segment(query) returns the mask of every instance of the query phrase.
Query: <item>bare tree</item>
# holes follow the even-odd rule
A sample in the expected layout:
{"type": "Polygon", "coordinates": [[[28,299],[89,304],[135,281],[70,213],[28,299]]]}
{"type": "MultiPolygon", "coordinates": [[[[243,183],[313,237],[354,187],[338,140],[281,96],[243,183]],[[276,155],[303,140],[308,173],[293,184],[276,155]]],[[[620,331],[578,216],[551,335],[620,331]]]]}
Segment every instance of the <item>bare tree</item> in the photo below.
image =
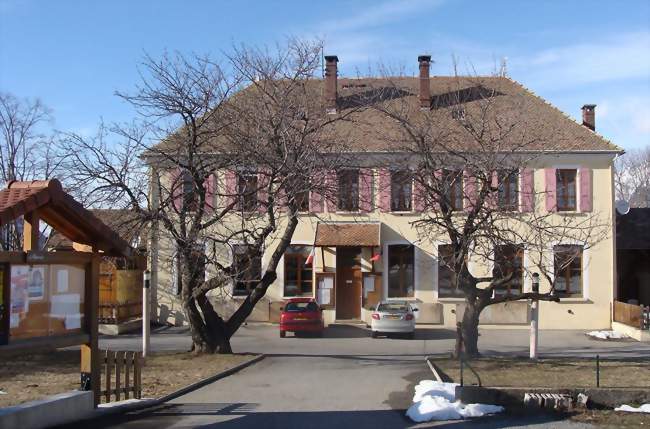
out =
{"type": "MultiPolygon", "coordinates": [[[[46,180],[54,176],[58,171],[61,159],[56,148],[55,139],[48,127],[51,121],[51,112],[40,100],[20,99],[9,93],[0,93],[0,178],[3,186],[13,180],[46,180]]],[[[1,240],[3,249],[7,250],[20,248],[22,239],[21,228],[16,224],[3,228],[1,240]]]]}
{"type": "Polygon", "coordinates": [[[644,208],[650,207],[650,147],[647,147],[639,149],[631,150],[616,160],[615,169],[615,183],[616,199],[628,201],[631,207],[644,208]]]}
{"type": "MultiPolygon", "coordinates": [[[[539,207],[545,199],[546,190],[534,189],[533,168],[542,166],[545,149],[552,149],[565,138],[561,129],[554,129],[540,118],[538,123],[520,114],[531,108],[529,98],[511,94],[507,97],[499,90],[499,80],[474,77],[448,78],[446,91],[433,97],[430,103],[420,108],[408,80],[387,78],[390,84],[377,89],[374,105],[395,126],[383,136],[401,155],[402,170],[410,171],[414,180],[416,204],[421,204],[422,216],[411,224],[418,229],[421,242],[446,243],[446,254],[437,253],[442,268],[451,274],[450,294],[465,298],[464,311],[460,314],[463,346],[465,353],[471,356],[478,356],[478,329],[481,312],[488,306],[506,302],[532,299],[558,302],[567,287],[554,271],[570,265],[580,254],[580,248],[567,247],[559,259],[554,256],[551,242],[580,243],[583,250],[600,242],[607,234],[608,220],[591,213],[578,217],[557,215],[557,206],[548,211],[539,207]],[[525,276],[531,275],[538,270],[549,286],[545,292],[526,291],[523,286],[525,276]],[[523,266],[523,251],[529,260],[528,267],[523,266]],[[482,269],[473,268],[471,261],[478,261],[482,269]]],[[[397,168],[396,160],[390,160],[385,168],[397,168]]]]}
{"type": "Polygon", "coordinates": [[[146,128],[114,129],[122,140],[107,145],[103,132],[94,140],[69,135],[68,150],[79,152],[71,157],[77,189],[87,189],[93,203],[129,206],[138,215],[142,223],[151,226],[152,239],[172,251],[164,260],[175,275],[185,315],[188,319],[195,352],[231,353],[230,338],[247,318],[275,279],[277,266],[290,243],[298,222],[298,213],[305,210],[309,192],[325,195],[327,191],[321,179],[322,171],[336,168],[341,163],[338,145],[322,137],[324,131],[332,122],[344,120],[346,115],[327,116],[322,102],[320,82],[312,78],[320,66],[320,46],[291,39],[287,45],[271,51],[240,47],[227,54],[225,68],[205,56],[164,55],[160,60],[145,57],[142,82],[132,94],[117,94],[138,109],[146,128]],[[233,293],[233,285],[244,285],[245,298],[228,318],[219,313],[209,298],[226,297],[233,293]],[[150,188],[148,193],[138,177],[144,168],[149,168],[150,188]],[[269,255],[263,270],[257,272],[262,253],[269,255]]]}

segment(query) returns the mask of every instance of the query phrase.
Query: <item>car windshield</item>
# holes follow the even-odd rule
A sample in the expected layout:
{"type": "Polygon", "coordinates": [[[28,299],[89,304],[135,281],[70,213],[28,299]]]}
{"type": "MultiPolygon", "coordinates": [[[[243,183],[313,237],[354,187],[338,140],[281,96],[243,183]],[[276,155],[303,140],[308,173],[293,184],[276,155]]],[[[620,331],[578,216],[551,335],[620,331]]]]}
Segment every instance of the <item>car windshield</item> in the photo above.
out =
{"type": "Polygon", "coordinates": [[[310,302],[290,302],[286,304],[284,311],[289,312],[309,312],[318,311],[318,304],[312,301],[310,302]]]}
{"type": "Polygon", "coordinates": [[[409,311],[409,307],[407,303],[399,302],[395,303],[383,303],[379,304],[377,311],[384,312],[407,312],[409,311]]]}

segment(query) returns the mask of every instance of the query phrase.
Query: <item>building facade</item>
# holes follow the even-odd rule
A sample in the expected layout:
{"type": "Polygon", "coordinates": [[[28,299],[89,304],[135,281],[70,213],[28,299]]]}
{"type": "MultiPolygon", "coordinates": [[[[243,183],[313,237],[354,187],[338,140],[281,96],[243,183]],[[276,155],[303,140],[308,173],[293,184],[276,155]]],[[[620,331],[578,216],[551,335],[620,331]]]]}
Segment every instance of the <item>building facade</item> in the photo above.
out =
{"type": "MultiPolygon", "coordinates": [[[[358,161],[355,166],[314,178],[335,185],[335,197],[327,199],[313,192],[305,198],[297,229],[277,271],[278,277],[249,319],[276,322],[283,300],[293,297],[313,297],[322,305],[326,322],[358,320],[368,322],[372,306],[381,300],[409,300],[417,309],[417,323],[454,327],[463,313],[464,298],[451,287],[453,274],[444,263],[450,256],[449,241],[442,232],[439,236],[424,235],[413,225],[434,207],[422,203],[418,196],[417,182],[405,172],[409,166],[391,167],[391,158],[399,159],[399,153],[378,145],[376,136],[359,129],[350,151],[358,161]]],[[[583,124],[578,124],[515,82],[505,77],[481,78],[480,88],[492,88],[502,99],[517,98],[517,107],[530,122],[529,132],[542,134],[552,129],[553,146],[533,147],[536,154],[513,176],[496,178],[500,201],[513,216],[549,215],[558,225],[598,217],[608,230],[596,243],[550,240],[542,262],[555,278],[555,291],[561,296],[560,303],[540,302],[540,328],[545,329],[602,329],[611,327],[611,309],[615,294],[615,242],[613,202],[613,160],[622,151],[595,133],[595,105],[583,106],[583,124]],[[568,265],[561,262],[568,250],[578,255],[568,265]]],[[[174,248],[162,233],[152,244],[151,265],[156,272],[155,285],[159,321],[177,324],[185,323],[178,297],[173,261],[174,248]]],[[[514,268],[513,281],[503,293],[515,294],[532,290],[532,273],[540,271],[526,249],[496,248],[490,262],[476,255],[470,255],[468,267],[475,276],[487,276],[501,263],[514,268]]],[[[473,100],[456,99],[453,103],[443,102],[451,77],[429,77],[429,57],[420,57],[420,78],[400,78],[406,88],[413,88],[412,97],[416,108],[436,108],[457,121],[464,104],[473,100]]],[[[264,254],[251,258],[245,246],[234,243],[222,251],[224,260],[236,263],[241,259],[251,265],[246,278],[233,283],[228,293],[215,294],[210,298],[223,316],[227,317],[249,291],[250,280],[260,277],[277,243],[272,240],[266,243],[264,254]]],[[[487,307],[480,316],[483,327],[525,327],[529,323],[530,306],[528,301],[515,301],[487,307]]],[[[336,57],[327,57],[327,70],[323,85],[330,115],[338,113],[347,91],[357,91],[367,85],[360,79],[337,79],[336,57]]],[[[457,192],[450,198],[459,216],[463,216],[471,201],[471,179],[460,170],[449,192],[457,192]]],[[[214,187],[225,192],[248,180],[241,172],[214,171],[214,187]]],[[[548,291],[551,285],[543,278],[539,290],[548,291]]],[[[254,165],[246,174],[255,178],[254,165]]],[[[255,210],[254,200],[246,210],[255,210]]]]}

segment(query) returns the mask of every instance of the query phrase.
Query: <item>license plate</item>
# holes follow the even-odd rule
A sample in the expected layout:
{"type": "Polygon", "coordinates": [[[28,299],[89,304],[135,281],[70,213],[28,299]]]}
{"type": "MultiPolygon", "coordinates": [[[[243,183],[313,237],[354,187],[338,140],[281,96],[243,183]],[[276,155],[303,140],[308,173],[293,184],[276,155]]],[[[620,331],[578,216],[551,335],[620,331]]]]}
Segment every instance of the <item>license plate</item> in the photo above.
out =
{"type": "Polygon", "coordinates": [[[396,320],[397,320],[401,319],[401,316],[395,315],[388,315],[384,317],[387,319],[396,320]]]}
{"type": "Polygon", "coordinates": [[[305,317],[295,317],[294,320],[307,320],[307,318],[305,317]]]}

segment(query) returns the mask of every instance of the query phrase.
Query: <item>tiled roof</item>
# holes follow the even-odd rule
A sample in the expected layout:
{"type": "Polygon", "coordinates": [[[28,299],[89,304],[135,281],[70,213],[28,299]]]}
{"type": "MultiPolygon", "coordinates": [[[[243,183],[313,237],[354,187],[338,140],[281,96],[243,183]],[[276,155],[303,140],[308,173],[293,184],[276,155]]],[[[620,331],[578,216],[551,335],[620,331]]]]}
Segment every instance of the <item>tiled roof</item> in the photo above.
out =
{"type": "Polygon", "coordinates": [[[321,223],[317,224],[315,243],[316,246],[360,246],[365,247],[380,246],[380,241],[379,235],[380,231],[380,223],[321,223]]]}
{"type": "Polygon", "coordinates": [[[47,181],[36,181],[24,182],[12,181],[7,184],[7,188],[0,190],[0,226],[5,225],[27,214],[37,210],[41,219],[53,228],[59,231],[73,241],[88,245],[93,245],[109,254],[128,256],[132,255],[132,248],[113,231],[64,191],[59,181],[55,179],[47,181]]]}
{"type": "MultiPolygon", "coordinates": [[[[510,130],[507,138],[501,140],[500,149],[506,151],[518,148],[525,151],[590,151],[618,152],[622,149],[571,118],[517,82],[507,77],[471,77],[431,76],[430,83],[432,100],[430,110],[423,113],[420,109],[418,93],[419,77],[338,79],[338,98],[339,114],[354,112],[346,120],[334,122],[326,131],[326,137],[344,143],[350,152],[398,152],[404,149],[405,135],[396,122],[389,119],[379,110],[365,107],[373,102],[379,102],[388,109],[399,109],[402,116],[406,115],[415,122],[425,120],[433,123],[432,132],[439,130],[463,132],[463,124],[452,116],[453,111],[462,108],[468,115],[479,114],[487,99],[491,104],[489,114],[493,119],[497,119],[502,130],[510,130]]],[[[317,111],[326,114],[322,101],[323,82],[319,78],[308,82],[308,89],[320,107],[317,111]]],[[[227,152],[228,143],[215,138],[213,144],[206,145],[206,152],[227,152]]],[[[172,152],[178,148],[171,137],[157,145],[157,149],[166,152],[172,152]]],[[[473,149],[470,138],[456,142],[457,149],[469,151],[473,149]]],[[[234,98],[241,100],[255,95],[255,90],[248,87],[234,98]]]]}

